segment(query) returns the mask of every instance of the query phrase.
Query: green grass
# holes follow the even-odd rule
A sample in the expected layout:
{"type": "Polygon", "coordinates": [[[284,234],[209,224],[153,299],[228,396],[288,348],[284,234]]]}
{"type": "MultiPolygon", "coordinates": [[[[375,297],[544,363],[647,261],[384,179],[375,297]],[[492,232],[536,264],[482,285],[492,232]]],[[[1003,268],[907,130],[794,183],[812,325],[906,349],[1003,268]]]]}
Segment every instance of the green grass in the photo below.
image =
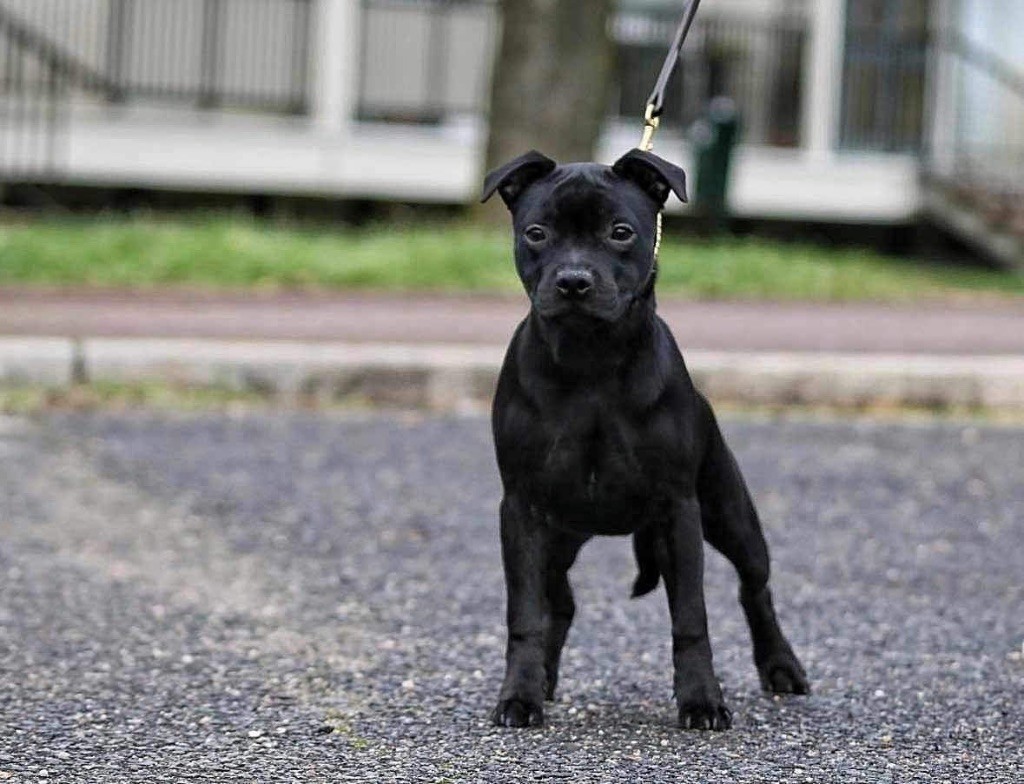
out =
{"type": "MultiPolygon", "coordinates": [[[[239,218],[129,219],[111,217],[59,221],[41,220],[0,226],[0,285],[148,288],[177,287],[220,289],[351,289],[397,291],[512,292],[519,290],[511,261],[509,232],[459,224],[375,228],[367,230],[286,228],[239,218]]],[[[934,266],[864,251],[755,240],[682,241],[668,236],[662,252],[660,293],[693,297],[789,300],[943,300],[1024,294],[1024,276],[985,270],[934,266]]]]}

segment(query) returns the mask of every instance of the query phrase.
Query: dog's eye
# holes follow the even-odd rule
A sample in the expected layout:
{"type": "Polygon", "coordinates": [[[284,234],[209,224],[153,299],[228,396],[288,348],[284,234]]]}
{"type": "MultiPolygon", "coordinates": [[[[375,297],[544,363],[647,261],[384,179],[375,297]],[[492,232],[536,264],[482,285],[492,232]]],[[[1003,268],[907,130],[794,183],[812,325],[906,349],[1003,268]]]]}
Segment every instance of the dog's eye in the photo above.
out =
{"type": "Polygon", "coordinates": [[[527,241],[532,244],[538,244],[544,242],[547,238],[547,233],[542,227],[535,225],[529,227],[525,230],[524,235],[527,241]]]}
{"type": "Polygon", "coordinates": [[[634,230],[629,226],[625,224],[617,224],[613,229],[610,236],[613,241],[618,242],[629,242],[635,235],[634,230]]]}

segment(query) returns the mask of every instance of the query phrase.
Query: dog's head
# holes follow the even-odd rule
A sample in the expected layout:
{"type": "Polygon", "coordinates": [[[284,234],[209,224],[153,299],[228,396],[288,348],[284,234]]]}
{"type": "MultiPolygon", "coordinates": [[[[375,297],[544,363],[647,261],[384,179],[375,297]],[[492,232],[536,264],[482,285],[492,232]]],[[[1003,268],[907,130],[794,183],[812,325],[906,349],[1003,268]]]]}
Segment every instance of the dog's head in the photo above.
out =
{"type": "Polygon", "coordinates": [[[671,192],[686,202],[685,174],[680,168],[648,152],[632,150],[610,167],[594,163],[559,164],[534,150],[490,172],[485,179],[483,201],[498,192],[513,216],[516,268],[536,312],[550,320],[580,326],[619,321],[635,300],[648,297],[654,284],[657,216],[671,192]]]}

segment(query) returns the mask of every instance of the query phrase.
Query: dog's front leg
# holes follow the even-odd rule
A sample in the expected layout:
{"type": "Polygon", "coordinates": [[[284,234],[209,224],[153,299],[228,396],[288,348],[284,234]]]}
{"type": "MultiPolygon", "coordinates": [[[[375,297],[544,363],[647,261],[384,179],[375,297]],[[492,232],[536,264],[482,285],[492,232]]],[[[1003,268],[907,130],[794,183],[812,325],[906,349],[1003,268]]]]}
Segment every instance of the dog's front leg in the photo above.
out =
{"type": "Polygon", "coordinates": [[[667,521],[660,527],[656,552],[660,570],[665,582],[672,623],[674,679],[674,688],[680,726],[686,729],[705,729],[722,730],[731,727],[731,714],[724,702],[721,689],[713,670],[711,649],[708,635],[703,583],[703,539],[699,504],[694,497],[674,500],[667,521]]]}
{"type": "Polygon", "coordinates": [[[506,673],[492,720],[496,725],[513,727],[540,726],[543,722],[543,702],[545,694],[545,637],[549,612],[545,580],[548,555],[548,532],[542,517],[519,496],[507,494],[502,500],[500,517],[502,552],[507,592],[507,617],[508,637],[506,659],[506,673]]]}

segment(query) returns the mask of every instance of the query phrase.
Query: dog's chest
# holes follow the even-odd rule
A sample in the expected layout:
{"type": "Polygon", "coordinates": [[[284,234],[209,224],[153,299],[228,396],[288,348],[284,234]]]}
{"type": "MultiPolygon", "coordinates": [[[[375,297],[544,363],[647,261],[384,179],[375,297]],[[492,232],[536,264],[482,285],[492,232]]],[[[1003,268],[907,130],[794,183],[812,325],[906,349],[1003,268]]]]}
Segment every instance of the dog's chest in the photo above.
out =
{"type": "Polygon", "coordinates": [[[579,399],[548,420],[546,430],[548,437],[536,475],[536,480],[546,507],[564,521],[583,520],[597,532],[620,533],[631,528],[633,517],[641,513],[653,497],[655,471],[650,464],[651,451],[643,430],[626,416],[612,407],[579,399]],[[606,530],[610,525],[617,530],[606,530]]]}

